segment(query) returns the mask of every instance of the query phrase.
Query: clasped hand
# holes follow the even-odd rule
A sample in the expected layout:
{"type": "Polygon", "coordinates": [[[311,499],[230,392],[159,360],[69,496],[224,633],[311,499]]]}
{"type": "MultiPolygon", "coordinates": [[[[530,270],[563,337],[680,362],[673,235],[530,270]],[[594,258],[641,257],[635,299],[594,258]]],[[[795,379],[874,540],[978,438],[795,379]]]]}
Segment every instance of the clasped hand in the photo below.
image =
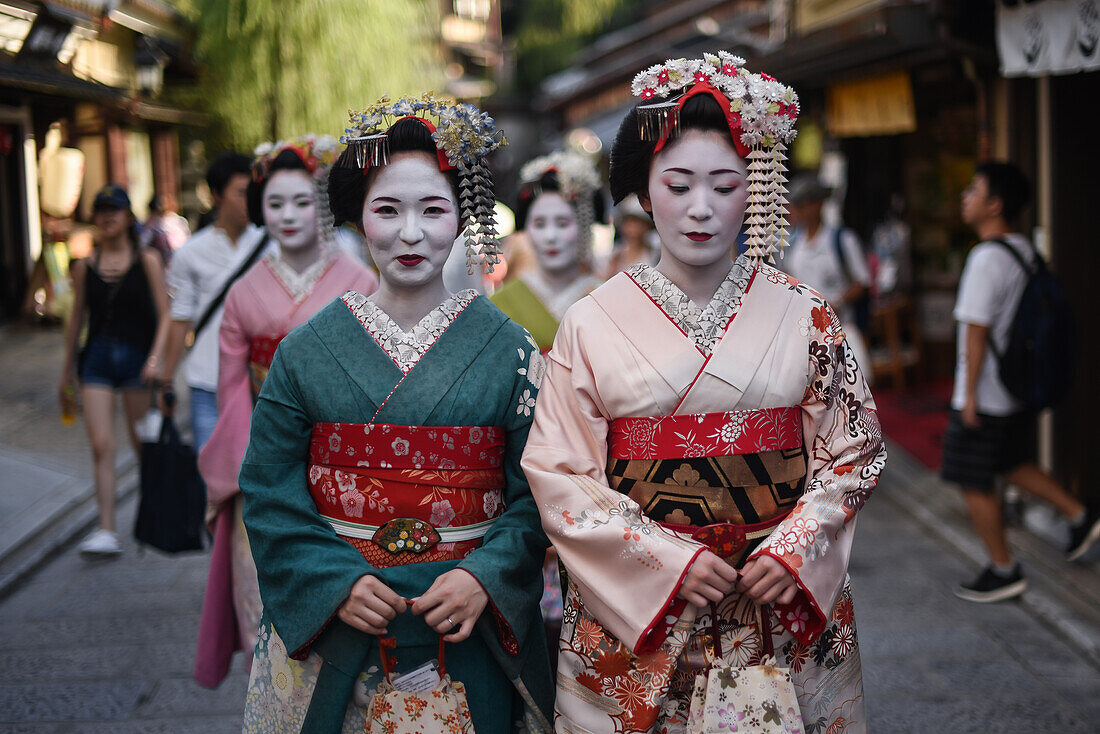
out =
{"type": "Polygon", "coordinates": [[[689,568],[679,594],[680,598],[697,607],[703,607],[713,603],[718,603],[735,590],[748,596],[759,604],[781,603],[788,604],[794,600],[798,590],[794,577],[780,562],[769,556],[759,556],[748,561],[740,572],[710,551],[704,551],[695,560],[689,568]]]}
{"type": "Polygon", "coordinates": [[[362,576],[353,586],[348,598],[338,609],[337,618],[354,628],[370,635],[386,635],[388,622],[408,609],[414,614],[423,616],[425,623],[443,636],[446,642],[461,642],[469,637],[477,620],[488,603],[487,594],[473,575],[462,569],[454,569],[437,577],[431,587],[421,596],[407,601],[374,576],[362,576]]]}

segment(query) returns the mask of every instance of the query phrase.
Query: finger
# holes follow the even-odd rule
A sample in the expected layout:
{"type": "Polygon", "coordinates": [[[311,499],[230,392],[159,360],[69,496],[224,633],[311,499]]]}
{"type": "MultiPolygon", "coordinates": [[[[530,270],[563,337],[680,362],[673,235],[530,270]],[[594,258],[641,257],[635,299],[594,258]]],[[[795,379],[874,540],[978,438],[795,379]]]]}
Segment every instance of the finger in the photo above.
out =
{"type": "Polygon", "coordinates": [[[708,585],[698,590],[698,593],[702,595],[707,601],[707,603],[717,603],[722,601],[727,594],[722,589],[713,587],[708,585]]]}
{"type": "Polygon", "coordinates": [[[680,597],[695,607],[705,607],[709,605],[709,600],[696,592],[684,589],[680,593],[680,597]]]}
{"type": "Polygon", "coordinates": [[[387,620],[391,620],[397,615],[398,611],[392,606],[388,604],[382,599],[376,596],[370,596],[362,600],[363,606],[387,620]]]}
{"type": "Polygon", "coordinates": [[[349,611],[342,610],[338,613],[338,617],[344,622],[355,629],[362,632],[373,635],[386,634],[386,630],[384,625],[380,626],[373,625],[349,611]]]}
{"type": "Polygon", "coordinates": [[[416,599],[412,605],[411,609],[414,615],[425,615],[437,607],[443,602],[443,598],[432,594],[430,590],[416,599]]]}
{"type": "Polygon", "coordinates": [[[372,585],[374,594],[392,608],[398,613],[402,613],[405,609],[404,598],[380,581],[376,581],[376,583],[372,585]]]}
{"type": "Polygon", "coordinates": [[[445,636],[444,639],[447,642],[460,642],[466,640],[471,635],[475,622],[473,619],[468,619],[463,622],[458,631],[445,636]]]}
{"type": "Polygon", "coordinates": [[[460,621],[457,609],[452,605],[441,605],[436,607],[424,615],[424,620],[426,624],[440,632],[450,632],[456,624],[460,621]]]}
{"type": "Polygon", "coordinates": [[[796,584],[791,584],[784,592],[780,594],[777,600],[778,604],[787,605],[793,603],[798,593],[798,588],[796,584]]]}
{"type": "Polygon", "coordinates": [[[746,593],[751,597],[759,601],[776,585],[774,580],[769,578],[765,578],[753,585],[746,593]]]}
{"type": "Polygon", "coordinates": [[[736,583],[741,576],[741,573],[735,568],[724,562],[715,568],[717,575],[724,581],[731,584],[736,583]]]}

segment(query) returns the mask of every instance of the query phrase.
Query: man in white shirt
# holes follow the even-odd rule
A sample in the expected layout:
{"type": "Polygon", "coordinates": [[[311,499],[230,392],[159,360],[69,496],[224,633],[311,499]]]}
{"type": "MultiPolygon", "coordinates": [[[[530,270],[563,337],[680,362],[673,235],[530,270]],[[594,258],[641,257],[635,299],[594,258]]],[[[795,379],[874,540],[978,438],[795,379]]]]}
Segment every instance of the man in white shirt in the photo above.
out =
{"type": "Polygon", "coordinates": [[[1040,257],[1028,241],[1013,228],[1030,197],[1030,186],[1021,170],[1007,163],[987,163],[980,165],[962,198],[962,217],[977,233],[981,241],[970,253],[961,278],[954,315],[958,323],[957,360],[951,417],[945,433],[942,478],[962,488],[975,530],[985,545],[992,563],[973,582],[957,587],[957,596],[976,603],[998,601],[1021,595],[1027,584],[1007,545],[996,479],[1003,479],[1052,505],[1071,523],[1071,539],[1067,554],[1071,561],[1084,554],[1100,537],[1100,510],[1085,507],[1035,464],[1037,444],[1036,416],[1008,391],[1000,377],[997,357],[987,344],[991,343],[1000,354],[1006,349],[1013,319],[1029,277],[1007,247],[1013,248],[1029,263],[1040,257]]]}
{"type": "Polygon", "coordinates": [[[859,323],[856,305],[866,297],[871,281],[870,273],[859,237],[849,229],[824,225],[822,218],[823,203],[828,199],[830,190],[821,184],[816,174],[808,173],[797,176],[792,180],[788,197],[790,205],[790,222],[793,229],[789,248],[777,265],[783,270],[818,291],[834,309],[842,322],[848,342],[856,360],[868,378],[871,374],[869,356],[863,331],[867,325],[859,323]]]}
{"type": "MultiPolygon", "coordinates": [[[[263,238],[263,230],[251,224],[248,217],[247,192],[251,174],[251,158],[240,153],[224,153],[212,163],[207,173],[207,180],[217,211],[217,218],[213,224],[198,231],[175,252],[166,278],[172,294],[171,323],[165,364],[161,379],[164,384],[171,385],[175,371],[186,350],[189,333],[197,327],[208,307],[222,292],[227,282],[260,244],[263,238]]],[[[194,341],[184,363],[185,378],[190,390],[190,403],[194,444],[197,452],[204,445],[213,431],[217,418],[216,398],[219,352],[218,335],[223,307],[219,304],[203,327],[194,336],[194,341]]]]}

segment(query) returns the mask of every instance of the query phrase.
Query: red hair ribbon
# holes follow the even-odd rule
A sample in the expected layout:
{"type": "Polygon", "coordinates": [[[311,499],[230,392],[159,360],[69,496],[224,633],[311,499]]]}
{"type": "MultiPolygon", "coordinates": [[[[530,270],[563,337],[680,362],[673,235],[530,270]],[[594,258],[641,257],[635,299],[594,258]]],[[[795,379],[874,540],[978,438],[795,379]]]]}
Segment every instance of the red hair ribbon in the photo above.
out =
{"type": "MultiPolygon", "coordinates": [[[[739,113],[732,110],[730,101],[723,92],[707,81],[699,81],[681,96],[675,107],[677,117],[681,113],[684,105],[689,98],[699,94],[708,94],[716,100],[725,116],[736,151],[742,158],[746,157],[750,151],[749,147],[741,141],[741,119],[739,113]]],[[[674,126],[674,119],[671,115],[654,148],[654,154],[660,152],[666,144],[674,126]]]]}
{"type": "MultiPolygon", "coordinates": [[[[454,170],[456,167],[450,164],[443,150],[437,147],[436,153],[440,170],[443,172],[454,170]]],[[[425,125],[431,133],[435,133],[437,128],[430,120],[416,116],[408,115],[398,119],[394,124],[395,126],[399,122],[406,119],[413,119],[418,121],[425,125]]],[[[363,175],[366,176],[370,168],[369,161],[364,167],[363,175]]],[[[387,129],[387,133],[391,130],[393,126],[387,129]]]]}

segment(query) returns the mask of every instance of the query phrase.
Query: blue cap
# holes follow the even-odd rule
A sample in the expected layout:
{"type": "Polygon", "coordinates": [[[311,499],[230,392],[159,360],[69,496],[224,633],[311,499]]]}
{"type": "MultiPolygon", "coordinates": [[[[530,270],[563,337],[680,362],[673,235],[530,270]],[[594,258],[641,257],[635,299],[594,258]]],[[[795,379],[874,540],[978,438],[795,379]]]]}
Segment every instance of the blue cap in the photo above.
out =
{"type": "Polygon", "coordinates": [[[111,209],[118,210],[129,210],[131,207],[130,199],[125,189],[117,184],[112,183],[105,186],[96,193],[92,207],[93,211],[98,211],[111,209]]]}

